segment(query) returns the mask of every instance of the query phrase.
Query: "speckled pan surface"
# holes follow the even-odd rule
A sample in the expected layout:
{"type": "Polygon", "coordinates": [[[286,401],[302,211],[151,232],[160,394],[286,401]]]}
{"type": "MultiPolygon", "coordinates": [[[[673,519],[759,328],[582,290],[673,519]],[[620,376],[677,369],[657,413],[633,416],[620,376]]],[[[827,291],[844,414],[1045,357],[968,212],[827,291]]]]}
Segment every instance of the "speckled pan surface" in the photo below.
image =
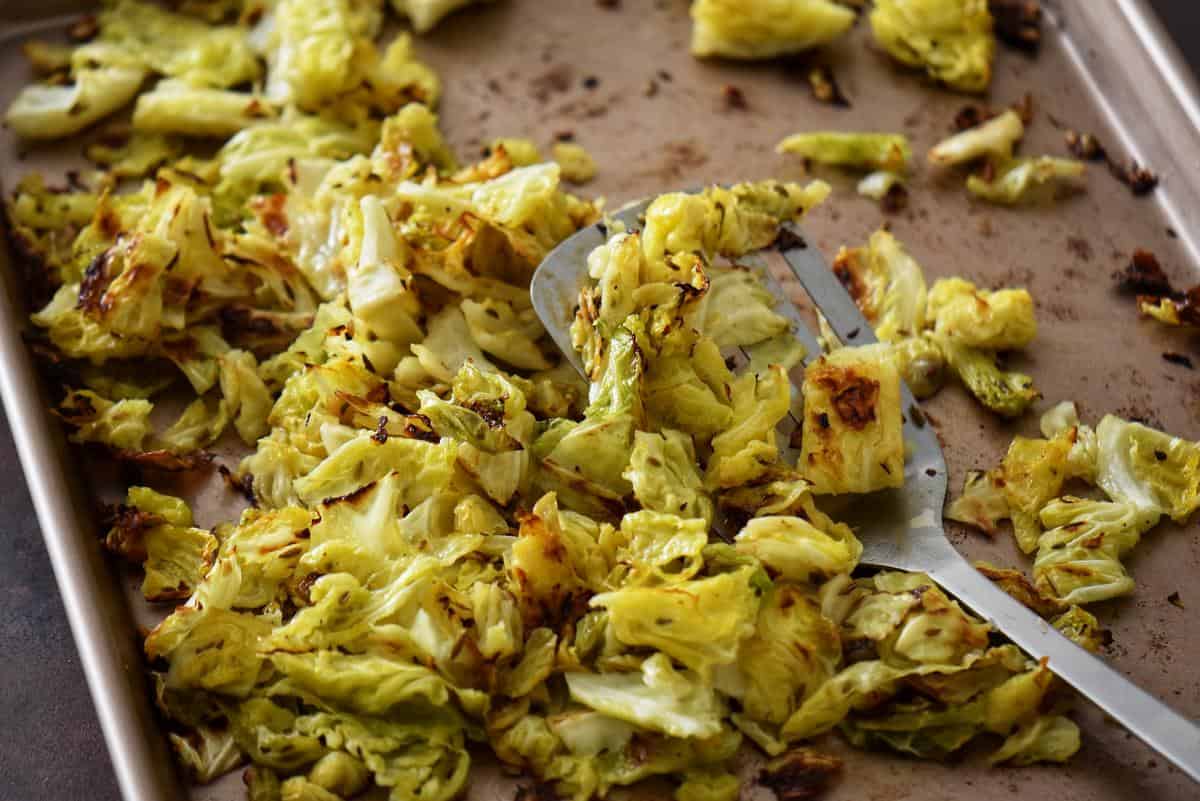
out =
{"type": "MultiPolygon", "coordinates": [[[[1045,45],[1036,60],[1002,48],[989,101],[1000,106],[1031,92],[1037,112],[1024,146],[1026,153],[1064,153],[1061,125],[1096,133],[1120,158],[1134,156],[1163,173],[1157,193],[1138,200],[1100,168],[1091,170],[1087,191],[1050,208],[1007,210],[971,203],[957,178],[918,169],[907,210],[890,217],[854,192],[850,177],[822,173],[838,192],[804,223],[818,246],[831,256],[841,244],[859,244],[885,220],[933,277],[960,274],[986,285],[1025,285],[1038,301],[1041,333],[1021,367],[1034,375],[1048,402],[1074,398],[1089,421],[1108,411],[1142,417],[1190,439],[1200,438],[1200,373],[1163,360],[1164,351],[1188,353],[1200,364],[1197,341],[1138,320],[1131,303],[1113,293],[1111,276],[1137,247],[1154,251],[1174,281],[1189,284],[1200,280],[1200,111],[1193,82],[1139,0],[1061,0],[1050,5],[1045,45]]],[[[441,72],[447,88],[441,114],[450,141],[465,155],[498,135],[527,135],[544,144],[568,131],[595,155],[602,171],[586,192],[606,196],[611,207],[649,193],[715,181],[804,177],[799,162],[774,155],[773,145],[788,132],[819,129],[904,131],[920,153],[948,132],[955,113],[969,98],[931,88],[915,75],[897,71],[870,46],[865,24],[821,58],[832,66],[853,106],[845,110],[817,104],[809,94],[804,63],[751,65],[693,61],[687,54],[687,0],[625,0],[613,11],[586,0],[510,0],[457,15],[418,44],[419,53],[441,72]],[[726,84],[742,91],[747,109],[728,108],[722,98],[726,84]]],[[[107,466],[80,462],[43,408],[40,385],[19,337],[25,316],[6,254],[0,254],[5,297],[0,307],[0,388],[121,786],[128,800],[186,798],[189,793],[173,776],[144,688],[135,626],[153,615],[136,597],[136,578],[107,563],[96,543],[91,494],[106,494],[107,466]]],[[[946,765],[850,751],[832,738],[826,745],[846,758],[845,776],[827,797],[870,801],[1049,798],[1059,801],[1196,798],[1199,790],[1093,709],[1077,704],[1085,747],[1067,768],[988,769],[975,755],[946,765]]],[[[1139,585],[1135,597],[1098,609],[1114,635],[1105,656],[1141,685],[1189,716],[1200,716],[1200,594],[1200,528],[1163,525],[1136,550],[1128,565],[1139,585]],[[1166,601],[1178,591],[1185,609],[1166,601]]],[[[926,405],[944,437],[954,490],[966,469],[995,463],[1012,435],[1036,429],[1036,414],[1011,425],[989,417],[952,387],[926,405]]],[[[27,30],[56,31],[52,17],[87,5],[52,1],[0,3],[0,103],[5,105],[29,76],[15,43],[27,30]]],[[[79,147],[24,155],[6,133],[0,133],[0,174],[7,189],[28,168],[61,173],[76,162],[79,147]]],[[[195,499],[199,523],[211,526],[237,509],[215,472],[165,487],[195,499]]],[[[1027,566],[1006,537],[996,543],[956,528],[951,537],[969,557],[1027,566]]],[[[510,800],[516,784],[482,759],[468,798],[510,800]]],[[[190,796],[218,801],[243,797],[236,775],[190,796]]],[[[747,789],[748,798],[769,797],[764,789],[747,789]]],[[[238,454],[224,452],[217,460],[232,465],[238,454]]]]}

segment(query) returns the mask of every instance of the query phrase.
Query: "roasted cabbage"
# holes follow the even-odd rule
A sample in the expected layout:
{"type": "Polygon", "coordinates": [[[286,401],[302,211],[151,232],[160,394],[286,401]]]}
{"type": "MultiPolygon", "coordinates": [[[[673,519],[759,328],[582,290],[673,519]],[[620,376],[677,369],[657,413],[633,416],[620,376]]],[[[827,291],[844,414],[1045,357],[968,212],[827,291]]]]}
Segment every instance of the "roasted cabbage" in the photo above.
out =
{"type": "Polygon", "coordinates": [[[911,147],[906,137],[896,134],[866,133],[817,132],[791,135],[777,144],[776,152],[798,155],[818,163],[853,168],[868,171],[882,170],[897,173],[905,172],[911,159],[911,147]]]}
{"type": "Polygon", "coordinates": [[[993,23],[987,0],[877,0],[869,18],[876,42],[890,55],[903,64],[924,70],[930,77],[952,88],[970,92],[983,92],[991,82],[995,43],[992,31],[993,23]]]}
{"type": "Polygon", "coordinates": [[[803,434],[799,468],[816,492],[821,494],[862,493],[904,485],[904,450],[899,373],[886,345],[839,349],[812,362],[806,370],[803,386],[804,402],[803,434]]]}
{"type": "MultiPolygon", "coordinates": [[[[1044,414],[1040,424],[1046,439],[1015,438],[1000,468],[969,474],[962,495],[947,507],[947,517],[996,534],[998,521],[1010,517],[1019,548],[1034,555],[1032,589],[1045,600],[1062,606],[1091,603],[1133,593],[1135,584],[1120,560],[1139,543],[1140,537],[1166,516],[1184,524],[1200,504],[1200,445],[1108,414],[1095,429],[1080,422],[1073,402],[1062,402],[1044,414]],[[1065,492],[1067,482],[1075,480],[1093,484],[1108,496],[1108,500],[1075,497],[1065,492]]],[[[1074,613],[1069,619],[1065,615],[1062,624],[1087,643],[1094,627],[1074,613]]]]}
{"type": "Polygon", "coordinates": [[[695,0],[690,11],[693,23],[690,51],[697,57],[717,56],[738,59],[764,59],[802,51],[825,44],[843,35],[855,22],[855,12],[831,0],[695,0]]]}
{"type": "MultiPolygon", "coordinates": [[[[852,530],[818,508],[816,496],[900,487],[904,474],[900,380],[935,388],[944,364],[1028,342],[1034,330],[1028,295],[939,282],[929,292],[918,264],[885,232],[838,260],[840,273],[879,330],[882,344],[814,355],[799,391],[788,377],[805,355],[754,257],[831,191],[827,185],[761,181],[655,198],[637,231],[603,221],[600,204],[568,195],[561,181],[584,182],[596,167],[582,149],[559,145],[548,163],[529,140],[497,138],[478,161],[459,163],[433,111],[441,86],[404,34],[382,47],[385,5],[378,0],[183,1],[167,11],[132,0],[114,0],[102,9],[94,42],[28,50],[40,73],[67,84],[29,88],[9,111],[20,135],[64,136],[132,102],[132,127],[107,129],[87,153],[108,169],[57,192],[35,176],[18,182],[5,210],[42,290],[30,343],[66,386],[54,407],[75,441],[147,470],[108,515],[105,547],[142,568],[144,598],[168,606],[142,644],[171,745],[188,777],[205,783],[241,766],[250,800],[336,801],[376,789],[394,800],[451,801],[467,792],[473,755],[480,747],[574,801],[585,801],[655,776],[675,783],[681,801],[734,801],[740,786],[733,759],[746,738],[774,757],[766,776],[779,781],[806,761],[794,743],[838,727],[851,742],[939,758],[984,732],[1007,737],[995,761],[1065,760],[1079,744],[1074,726],[1045,702],[1050,676],[921,576],[889,572],[853,579],[863,548],[852,530]],[[589,276],[571,332],[587,378],[551,346],[528,296],[533,271],[567,236],[598,223],[607,239],[578,265],[589,276]],[[240,515],[205,529],[168,489],[192,485],[196,468],[240,449],[245,456],[224,481],[250,504],[240,515]]],[[[1065,476],[1095,476],[1138,525],[1167,513],[1180,519],[1196,504],[1194,449],[1153,432],[1102,423],[1092,437],[1065,411],[1046,421],[1065,476]]],[[[821,43],[846,30],[854,14],[833,2],[754,4],[697,3],[697,50],[758,57],[821,43]]],[[[1094,638],[1095,621],[1055,598],[1086,599],[1113,592],[1112,569],[1066,583],[1085,543],[1070,543],[1071,565],[1040,557],[1034,580],[1066,630],[1094,638]]],[[[1049,481],[1038,466],[1001,495],[1006,515],[1031,514],[1054,532],[1073,527],[1041,500],[1049,481]]],[[[903,169],[906,141],[849,141],[859,163],[903,169]]],[[[423,32],[464,1],[394,1],[391,6],[423,32]]],[[[1115,556],[1137,539],[1110,513],[1083,514],[1115,556]]]]}
{"type": "Polygon", "coordinates": [[[1037,333],[1032,299],[1026,290],[979,290],[964,278],[941,279],[928,290],[921,267],[888,231],[877,231],[865,247],[840,249],[832,269],[876,331],[877,338],[891,345],[892,359],[915,397],[924,398],[938,392],[947,374],[956,374],[968,390],[987,408],[1005,417],[1020,416],[1039,395],[1029,376],[999,368],[995,351],[1026,347],[1037,333]]]}

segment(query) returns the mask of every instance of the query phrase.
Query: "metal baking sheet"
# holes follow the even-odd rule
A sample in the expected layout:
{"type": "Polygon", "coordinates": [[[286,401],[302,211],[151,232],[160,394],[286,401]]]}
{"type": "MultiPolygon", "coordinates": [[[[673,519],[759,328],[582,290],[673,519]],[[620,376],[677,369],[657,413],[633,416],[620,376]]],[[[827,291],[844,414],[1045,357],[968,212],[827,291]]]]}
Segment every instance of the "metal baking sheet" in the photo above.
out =
{"type": "MultiPolygon", "coordinates": [[[[1162,185],[1147,198],[1135,198],[1101,168],[1091,169],[1087,190],[1049,208],[1007,210],[972,203],[958,178],[918,168],[907,211],[891,217],[854,193],[851,177],[819,173],[835,185],[836,195],[805,223],[815,242],[831,256],[841,244],[859,244],[886,221],[932,277],[961,274],[988,286],[1028,286],[1039,304],[1040,337],[1018,366],[1034,375],[1048,403],[1071,398],[1090,421],[1109,411],[1144,418],[1179,435],[1200,439],[1200,374],[1162,360],[1168,350],[1200,356],[1195,339],[1138,320],[1131,303],[1112,292],[1110,275],[1138,248],[1154,250],[1173,279],[1185,285],[1200,280],[1200,94],[1177,53],[1142,0],[1061,0],[1047,5],[1044,46],[1036,60],[1001,47],[989,101],[1002,106],[1031,92],[1037,111],[1023,148],[1026,153],[1064,153],[1061,125],[1096,133],[1119,158],[1134,157],[1162,173],[1162,185]]],[[[559,3],[513,0],[457,14],[417,45],[444,78],[443,128],[465,157],[497,135],[528,135],[544,145],[568,131],[597,157],[601,174],[582,191],[607,197],[611,207],[647,194],[714,181],[805,177],[799,162],[773,154],[774,144],[787,133],[820,129],[903,131],[920,153],[949,132],[954,113],[971,99],[931,87],[916,75],[896,69],[872,46],[865,22],[830,50],[796,61],[751,65],[691,59],[686,0],[628,0],[612,10],[585,0],[559,3]],[[814,102],[806,86],[807,65],[818,59],[832,66],[853,106],[843,110],[814,102]],[[722,96],[725,85],[741,90],[748,108],[729,108],[722,96]]],[[[20,337],[26,321],[21,291],[7,253],[0,253],[4,297],[0,309],[0,389],[124,798],[234,800],[243,794],[236,775],[207,788],[187,789],[176,778],[146,691],[136,625],[154,615],[136,596],[136,576],[110,563],[98,547],[94,498],[109,490],[105,465],[81,463],[44,407],[44,391],[20,337]]],[[[1197,788],[1091,707],[1079,701],[1076,716],[1084,731],[1083,750],[1070,766],[989,770],[976,754],[942,765],[849,750],[832,738],[823,744],[846,758],[845,774],[828,798],[882,801],[1051,797],[1061,801],[1196,798],[1197,788]]],[[[1200,592],[1192,578],[1200,564],[1200,528],[1164,525],[1143,541],[1128,563],[1139,589],[1133,597],[1098,608],[1114,637],[1105,657],[1140,684],[1193,718],[1200,713],[1200,592]],[[1178,591],[1186,610],[1166,601],[1178,591]]],[[[1013,435],[1035,430],[1036,415],[1013,424],[992,419],[952,386],[926,405],[945,436],[954,489],[968,468],[994,464],[1013,435]]],[[[30,76],[15,44],[28,34],[57,35],[67,13],[86,10],[88,3],[7,1],[0,9],[0,104],[6,105],[30,76]]],[[[27,153],[5,131],[0,136],[0,171],[7,189],[29,168],[60,174],[78,162],[78,145],[27,153]]],[[[166,486],[196,500],[198,522],[208,526],[231,514],[234,502],[214,472],[166,486]]],[[[994,542],[956,528],[951,537],[969,557],[1028,567],[1005,536],[994,542]]],[[[509,800],[515,784],[481,756],[468,798],[509,800]]]]}

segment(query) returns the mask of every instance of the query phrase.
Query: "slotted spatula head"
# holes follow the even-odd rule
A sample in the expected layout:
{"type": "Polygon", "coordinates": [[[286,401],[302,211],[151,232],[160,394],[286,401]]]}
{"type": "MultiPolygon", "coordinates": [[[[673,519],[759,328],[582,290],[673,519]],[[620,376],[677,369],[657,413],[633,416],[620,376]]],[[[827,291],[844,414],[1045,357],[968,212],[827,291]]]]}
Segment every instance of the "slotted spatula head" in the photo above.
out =
{"type": "MultiPolygon", "coordinates": [[[[951,550],[940,523],[947,484],[946,467],[936,434],[921,413],[907,387],[902,387],[904,438],[908,449],[904,488],[834,500],[837,517],[854,527],[864,545],[863,562],[878,566],[914,570],[929,570],[951,550]]],[[[530,286],[534,310],[560,351],[582,375],[582,364],[571,343],[570,327],[575,317],[580,291],[588,285],[587,256],[608,239],[608,225],[601,222],[581,230],[557,246],[536,270],[530,286]]],[[[872,329],[822,256],[795,222],[783,225],[775,247],[841,341],[849,347],[877,342],[872,329]]],[[[819,357],[821,348],[798,309],[787,300],[788,296],[766,266],[765,252],[738,259],[739,264],[757,268],[768,289],[780,300],[777,311],[791,321],[794,333],[807,350],[806,361],[819,357]]],[[[639,230],[650,198],[623,207],[609,218],[622,224],[630,232],[639,230]]],[[[785,448],[787,460],[794,463],[799,452],[785,448]]],[[[794,429],[795,419],[783,424],[794,429]]]]}

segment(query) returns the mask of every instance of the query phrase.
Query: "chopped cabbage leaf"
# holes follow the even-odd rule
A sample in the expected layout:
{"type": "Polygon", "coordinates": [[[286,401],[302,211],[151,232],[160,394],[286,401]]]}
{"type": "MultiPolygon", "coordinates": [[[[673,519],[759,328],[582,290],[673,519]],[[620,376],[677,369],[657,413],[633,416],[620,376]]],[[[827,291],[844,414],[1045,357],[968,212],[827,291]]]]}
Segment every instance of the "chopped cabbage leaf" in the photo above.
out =
{"type": "Polygon", "coordinates": [[[131,561],[142,563],[145,573],[142,585],[143,596],[150,601],[185,600],[193,593],[216,558],[218,543],[209,531],[193,527],[191,511],[181,499],[160,494],[146,487],[129,487],[124,504],[116,508],[113,524],[106,536],[105,544],[108,549],[131,561]]]}
{"type": "Polygon", "coordinates": [[[972,175],[967,178],[967,189],[973,195],[988,202],[1005,205],[1043,202],[1054,197],[1062,186],[1071,186],[1086,175],[1086,166],[1082,162],[1046,156],[1032,158],[1019,158],[995,164],[990,177],[972,175]]]}
{"type": "Polygon", "coordinates": [[[948,364],[971,394],[991,411],[1004,417],[1017,417],[1024,413],[1032,403],[1040,397],[1040,393],[1034,387],[1032,377],[1021,373],[1002,369],[997,363],[995,353],[970,347],[945,336],[935,336],[934,340],[938,345],[948,364]]]}
{"type": "Polygon", "coordinates": [[[940,142],[931,149],[928,155],[930,163],[940,166],[950,166],[970,162],[983,157],[1004,161],[1012,157],[1015,144],[1024,137],[1024,125],[1019,114],[1010,109],[981,124],[963,131],[940,142]]]}
{"type": "Polygon", "coordinates": [[[1018,545],[1027,554],[1036,548],[1041,529],[1039,522],[1039,513],[1048,502],[1060,495],[1064,484],[1068,478],[1067,461],[1073,442],[1069,431],[1051,440],[1015,437],[1000,467],[1000,478],[1003,484],[1003,492],[1018,545]]]}
{"type": "Polygon", "coordinates": [[[760,516],[750,520],[734,539],[738,552],[752,556],[760,562],[771,576],[798,583],[816,585],[837,574],[850,572],[856,567],[862,552],[862,545],[847,526],[838,524],[824,531],[801,517],[777,516],[760,516]]]}
{"type": "Polygon", "coordinates": [[[1069,719],[1060,715],[1046,715],[1018,727],[1005,741],[1001,748],[988,758],[992,764],[1006,763],[1022,766],[1043,762],[1063,763],[1069,760],[1081,747],[1080,731],[1077,725],[1069,719]]]}
{"type": "Polygon", "coordinates": [[[75,429],[69,438],[74,442],[90,442],[102,444],[120,451],[142,451],[152,432],[149,420],[153,405],[150,401],[139,399],[127,399],[114,402],[104,398],[89,390],[74,390],[67,395],[58,407],[60,417],[75,429]]]}
{"type": "Polygon", "coordinates": [[[841,493],[863,493],[903,485],[904,457],[899,374],[887,346],[879,345],[840,349],[813,362],[806,369],[803,387],[805,404],[802,441],[799,468],[818,494],[841,493]]]}
{"type": "Polygon", "coordinates": [[[764,59],[807,50],[830,42],[842,36],[852,25],[855,19],[854,11],[829,0],[700,0],[691,6],[690,13],[694,24],[690,48],[693,55],[699,57],[719,56],[740,59],[764,59]]]}
{"type": "Polygon", "coordinates": [[[556,142],[552,149],[553,160],[559,165],[563,179],[574,184],[581,184],[586,183],[594,178],[597,172],[596,164],[592,156],[580,145],[569,142],[556,142]]]}
{"type": "Polygon", "coordinates": [[[882,170],[897,173],[906,173],[911,157],[911,147],[906,137],[898,134],[847,132],[813,132],[788,136],[777,145],[776,152],[794,154],[819,163],[870,171],[882,170]]]}
{"type": "Polygon", "coordinates": [[[890,232],[880,230],[872,234],[866,248],[841,248],[832,268],[875,330],[877,337],[884,342],[897,342],[919,335],[926,327],[927,289],[922,269],[890,232]]]}
{"type": "Polygon", "coordinates": [[[970,347],[997,350],[1020,349],[1030,344],[1036,336],[1037,328],[1032,298],[1025,289],[981,290],[969,282],[958,277],[936,281],[928,294],[928,316],[938,334],[970,347]]]}
{"type": "Polygon", "coordinates": [[[742,640],[753,633],[761,592],[754,582],[758,569],[747,566],[736,571],[662,587],[626,588],[594,596],[590,603],[592,607],[606,609],[615,637],[625,645],[653,647],[695,671],[705,680],[710,680],[715,668],[735,663],[742,640]]]}
{"type": "Polygon", "coordinates": [[[1096,428],[1097,446],[1097,484],[1115,501],[1131,504],[1143,512],[1169,515],[1177,523],[1184,523],[1200,504],[1200,444],[1181,439],[1138,423],[1128,422],[1107,414],[1096,428]]]}
{"type": "Polygon", "coordinates": [[[1039,590],[1064,603],[1081,604],[1117,597],[1132,592],[1134,584],[1119,560],[1136,545],[1141,535],[1158,521],[1158,513],[1144,511],[1129,503],[1090,501],[1067,496],[1045,505],[1040,514],[1041,521],[1050,528],[1038,538],[1033,572],[1035,585],[1039,590]]]}
{"type": "Polygon", "coordinates": [[[687,671],[675,671],[668,656],[657,654],[642,662],[640,672],[599,674],[567,673],[565,678],[572,699],[610,717],[676,737],[697,738],[712,737],[720,732],[723,706],[716,693],[710,688],[706,688],[698,676],[687,671]]]}
{"type": "Polygon", "coordinates": [[[709,524],[713,516],[713,501],[704,489],[702,478],[697,467],[695,449],[692,438],[681,432],[668,429],[658,434],[640,431],[635,433],[629,464],[623,475],[633,487],[633,494],[644,509],[685,518],[697,518],[709,524]]]}
{"type": "Polygon", "coordinates": [[[993,537],[999,532],[999,522],[1010,517],[1010,508],[1003,481],[1003,472],[997,469],[987,471],[973,470],[967,472],[962,493],[946,507],[945,518],[975,527],[993,537]]]}
{"type": "Polygon", "coordinates": [[[791,384],[782,366],[771,365],[764,374],[745,373],[732,383],[728,390],[732,397],[732,417],[729,427],[712,439],[712,450],[705,484],[711,488],[730,487],[747,483],[761,476],[778,456],[777,425],[789,413],[791,401],[791,384]]]}
{"type": "Polygon", "coordinates": [[[73,71],[73,83],[65,86],[35,84],[24,88],[9,107],[5,115],[5,124],[19,136],[26,139],[57,139],[73,135],[122,108],[134,99],[147,76],[147,71],[135,63],[112,63],[96,62],[96,66],[86,67],[73,71]]]}
{"type": "Polygon", "coordinates": [[[173,134],[222,138],[229,137],[261,120],[276,116],[276,109],[261,98],[251,94],[237,91],[194,86],[182,80],[172,79],[159,82],[153,89],[139,96],[133,113],[133,123],[135,130],[150,134],[173,134]]]}
{"type": "Polygon", "coordinates": [[[981,92],[987,89],[991,81],[995,42],[992,32],[993,22],[986,0],[877,0],[869,17],[875,41],[890,55],[903,64],[924,70],[930,77],[953,88],[969,92],[981,92]]]}
{"type": "Polygon", "coordinates": [[[721,348],[753,345],[790,331],[790,324],[787,319],[772,310],[776,299],[751,270],[736,267],[729,269],[712,268],[708,271],[709,285],[703,316],[699,323],[700,331],[711,338],[721,348]]]}
{"type": "Polygon", "coordinates": [[[406,17],[410,20],[415,31],[419,33],[427,32],[437,25],[440,20],[453,12],[474,2],[482,2],[487,0],[391,0],[392,6],[398,14],[406,17]]]}

